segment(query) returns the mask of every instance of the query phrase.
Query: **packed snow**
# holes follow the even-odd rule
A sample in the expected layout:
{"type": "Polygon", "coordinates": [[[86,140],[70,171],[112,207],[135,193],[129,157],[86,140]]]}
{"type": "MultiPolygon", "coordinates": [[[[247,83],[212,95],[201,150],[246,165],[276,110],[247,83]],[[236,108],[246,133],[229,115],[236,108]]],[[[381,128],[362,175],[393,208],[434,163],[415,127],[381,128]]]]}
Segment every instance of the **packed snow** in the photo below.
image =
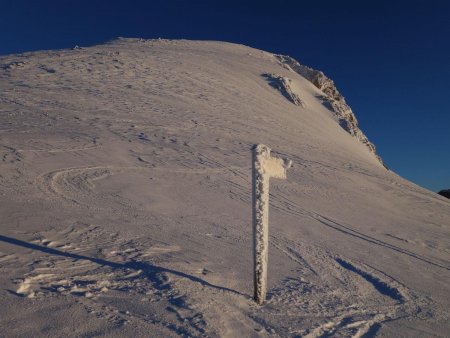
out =
{"type": "Polygon", "coordinates": [[[450,322],[450,200],[411,183],[384,167],[332,81],[293,59],[236,44],[206,41],[119,39],[103,45],[65,50],[43,51],[0,57],[0,197],[1,201],[0,252],[0,335],[8,337],[73,337],[88,336],[173,337],[296,337],[449,336],[450,322]],[[270,180],[270,215],[267,299],[261,307],[253,299],[252,180],[252,146],[263,143],[271,148],[274,157],[291,159],[293,163],[285,180],[270,180]]]}

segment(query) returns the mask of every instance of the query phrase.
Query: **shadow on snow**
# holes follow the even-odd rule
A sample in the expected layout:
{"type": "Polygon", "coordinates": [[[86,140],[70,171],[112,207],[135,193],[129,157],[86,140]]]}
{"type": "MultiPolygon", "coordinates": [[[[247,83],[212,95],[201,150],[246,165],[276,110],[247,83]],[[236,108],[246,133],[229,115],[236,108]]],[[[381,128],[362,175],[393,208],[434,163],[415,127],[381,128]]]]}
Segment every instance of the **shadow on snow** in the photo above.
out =
{"type": "Polygon", "coordinates": [[[101,258],[90,257],[63,251],[30,243],[13,238],[0,235],[0,241],[30,249],[37,250],[48,254],[55,255],[78,260],[86,260],[101,265],[110,267],[114,269],[125,269],[142,270],[145,275],[153,285],[153,286],[159,290],[168,289],[167,278],[162,277],[162,274],[166,273],[190,280],[190,281],[201,284],[203,286],[212,288],[218,290],[232,293],[241,296],[249,297],[247,295],[232,289],[212,284],[198,277],[187,274],[183,272],[158,266],[143,262],[133,261],[124,263],[120,263],[106,260],[101,258]]]}

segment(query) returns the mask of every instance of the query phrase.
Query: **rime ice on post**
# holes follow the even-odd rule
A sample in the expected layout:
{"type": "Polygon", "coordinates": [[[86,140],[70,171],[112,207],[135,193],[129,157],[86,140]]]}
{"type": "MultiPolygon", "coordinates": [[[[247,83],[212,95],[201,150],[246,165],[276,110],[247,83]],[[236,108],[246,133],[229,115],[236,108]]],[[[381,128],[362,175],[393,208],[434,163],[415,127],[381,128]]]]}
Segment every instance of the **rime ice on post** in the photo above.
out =
{"type": "Polygon", "coordinates": [[[253,235],[254,257],[254,299],[260,305],[264,303],[266,297],[267,281],[268,244],[269,198],[269,178],[275,178],[286,179],[286,169],[290,167],[292,162],[278,158],[272,157],[270,148],[264,145],[260,144],[254,146],[253,151],[252,185],[253,199],[253,235]]]}

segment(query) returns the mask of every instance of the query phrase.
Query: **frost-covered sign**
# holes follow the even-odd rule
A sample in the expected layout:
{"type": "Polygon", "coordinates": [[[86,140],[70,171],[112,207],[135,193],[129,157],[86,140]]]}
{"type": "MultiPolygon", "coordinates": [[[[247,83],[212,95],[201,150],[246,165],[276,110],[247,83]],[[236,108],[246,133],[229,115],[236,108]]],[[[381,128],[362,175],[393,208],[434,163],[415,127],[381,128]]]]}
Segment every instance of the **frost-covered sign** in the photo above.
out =
{"type": "Polygon", "coordinates": [[[253,197],[253,234],[254,256],[254,299],[259,304],[263,304],[266,298],[267,282],[268,243],[269,199],[269,178],[275,178],[286,179],[286,169],[292,165],[291,161],[285,160],[278,158],[272,157],[270,148],[264,145],[260,144],[254,146],[253,151],[252,185],[253,197]]]}

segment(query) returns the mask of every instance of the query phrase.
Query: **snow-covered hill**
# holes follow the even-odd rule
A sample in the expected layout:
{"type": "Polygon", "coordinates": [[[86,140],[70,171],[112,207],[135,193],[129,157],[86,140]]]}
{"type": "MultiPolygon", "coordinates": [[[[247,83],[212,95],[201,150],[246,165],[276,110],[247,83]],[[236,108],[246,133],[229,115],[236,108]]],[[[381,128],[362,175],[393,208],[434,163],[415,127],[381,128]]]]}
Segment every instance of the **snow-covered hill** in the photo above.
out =
{"type": "Polygon", "coordinates": [[[239,45],[219,42],[120,39],[104,45],[71,50],[37,52],[0,57],[0,200],[1,210],[0,241],[0,331],[2,336],[152,336],[307,337],[344,336],[445,336],[450,330],[450,200],[415,185],[384,168],[332,81],[325,77],[310,77],[295,60],[239,45]],[[251,147],[258,142],[269,145],[274,154],[294,161],[286,180],[271,180],[269,275],[268,302],[259,307],[252,301],[251,177],[251,147]]]}

